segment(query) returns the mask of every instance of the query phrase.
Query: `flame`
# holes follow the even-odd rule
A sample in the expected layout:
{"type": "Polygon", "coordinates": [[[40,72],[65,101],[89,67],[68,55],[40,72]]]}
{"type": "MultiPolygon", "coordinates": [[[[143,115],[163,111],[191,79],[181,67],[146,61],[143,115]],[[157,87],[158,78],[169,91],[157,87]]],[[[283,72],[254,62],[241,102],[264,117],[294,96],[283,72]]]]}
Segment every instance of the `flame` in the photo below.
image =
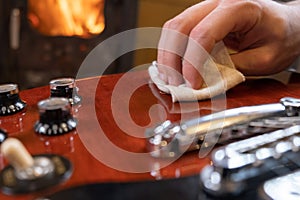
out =
{"type": "Polygon", "coordinates": [[[91,37],[92,35],[96,35],[102,32],[105,26],[104,20],[103,8],[104,10],[104,0],[37,0],[28,0],[28,18],[32,26],[42,34],[49,36],[70,36],[91,37]]]}

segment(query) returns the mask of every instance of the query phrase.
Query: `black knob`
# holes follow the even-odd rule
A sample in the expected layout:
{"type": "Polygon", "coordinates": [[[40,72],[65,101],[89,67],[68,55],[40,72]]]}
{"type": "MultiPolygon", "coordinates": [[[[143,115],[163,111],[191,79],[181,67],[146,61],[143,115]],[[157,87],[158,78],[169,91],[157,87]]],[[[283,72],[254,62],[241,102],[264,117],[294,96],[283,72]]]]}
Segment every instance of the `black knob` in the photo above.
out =
{"type": "Polygon", "coordinates": [[[57,97],[53,97],[39,102],[38,105],[40,117],[39,121],[35,124],[35,131],[40,134],[45,135],[60,135],[69,132],[74,129],[75,129],[77,124],[77,120],[72,116],[71,111],[71,106],[67,98],[57,97]]]}
{"type": "Polygon", "coordinates": [[[0,85],[0,116],[2,116],[14,114],[22,110],[26,107],[26,103],[21,100],[19,96],[19,92],[17,84],[4,84],[0,85]]]}
{"type": "Polygon", "coordinates": [[[71,78],[57,78],[59,79],[54,79],[50,81],[50,96],[53,97],[63,97],[68,99],[71,105],[73,105],[77,104],[81,102],[81,98],[78,94],[78,89],[75,84],[75,79],[71,78]]]}
{"type": "Polygon", "coordinates": [[[6,138],[7,140],[8,135],[7,134],[4,130],[0,129],[0,143],[1,145],[6,138]]]}

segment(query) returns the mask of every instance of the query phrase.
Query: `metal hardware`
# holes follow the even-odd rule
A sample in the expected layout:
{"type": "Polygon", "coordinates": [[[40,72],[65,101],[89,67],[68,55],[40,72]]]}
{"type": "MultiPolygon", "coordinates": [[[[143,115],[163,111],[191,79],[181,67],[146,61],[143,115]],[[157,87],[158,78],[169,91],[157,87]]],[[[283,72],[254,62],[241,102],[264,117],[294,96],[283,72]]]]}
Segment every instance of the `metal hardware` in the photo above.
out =
{"type": "Polygon", "coordinates": [[[288,97],[280,99],[280,103],[258,105],[254,106],[249,106],[231,109],[186,121],[182,123],[173,123],[168,120],[152,129],[147,129],[145,133],[147,140],[148,149],[153,157],[163,157],[168,158],[175,157],[182,154],[186,151],[196,150],[202,148],[210,148],[217,144],[223,144],[234,139],[239,139],[251,136],[259,133],[260,134],[270,131],[291,126],[296,124],[300,124],[300,119],[299,115],[300,111],[300,100],[295,98],[288,97]]]}
{"type": "Polygon", "coordinates": [[[7,132],[1,129],[0,130],[0,145],[6,140],[8,136],[7,132]]]}
{"type": "Polygon", "coordinates": [[[61,135],[69,132],[75,129],[77,125],[77,120],[72,116],[71,111],[71,106],[68,99],[67,98],[59,97],[51,97],[53,98],[46,99],[39,102],[38,105],[40,116],[39,120],[36,123],[34,127],[36,132],[43,135],[53,136],[57,135],[61,135]]]}
{"type": "Polygon", "coordinates": [[[0,116],[11,115],[21,111],[26,107],[26,103],[20,98],[19,93],[18,85],[16,84],[1,84],[0,87],[0,116]]]}
{"type": "Polygon", "coordinates": [[[56,185],[69,178],[72,172],[72,166],[69,160],[61,156],[53,154],[43,154],[32,156],[30,154],[22,143],[22,142],[15,138],[10,137],[1,144],[1,152],[4,157],[9,163],[6,167],[1,170],[0,175],[0,189],[6,194],[14,194],[27,193],[35,191],[56,185]]]}
{"type": "Polygon", "coordinates": [[[75,84],[75,79],[73,78],[57,78],[59,79],[54,79],[50,81],[50,91],[51,97],[63,97],[68,99],[71,105],[75,105],[80,103],[81,102],[81,98],[78,94],[78,89],[75,84]]]}
{"type": "Polygon", "coordinates": [[[266,181],[261,188],[260,193],[260,198],[262,199],[269,200],[271,199],[276,200],[287,199],[291,200],[298,199],[300,198],[300,182],[299,184],[300,176],[300,170],[295,171],[295,172],[279,177],[266,181]]]}
{"type": "Polygon", "coordinates": [[[292,172],[300,168],[299,150],[300,148],[300,125],[296,125],[287,128],[260,135],[229,144],[214,150],[211,156],[212,164],[205,167],[200,174],[200,181],[202,184],[204,190],[211,195],[219,197],[221,196],[238,195],[247,190],[253,189],[265,180],[292,172]]]}

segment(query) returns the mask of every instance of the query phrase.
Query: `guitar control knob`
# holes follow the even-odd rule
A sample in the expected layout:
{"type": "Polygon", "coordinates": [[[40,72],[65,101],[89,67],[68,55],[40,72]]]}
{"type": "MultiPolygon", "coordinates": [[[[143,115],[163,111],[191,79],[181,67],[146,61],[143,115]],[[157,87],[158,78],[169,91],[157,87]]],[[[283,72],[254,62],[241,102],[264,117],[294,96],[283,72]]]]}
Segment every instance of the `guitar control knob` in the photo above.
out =
{"type": "Polygon", "coordinates": [[[75,84],[75,79],[71,78],[60,78],[58,79],[54,79],[50,81],[50,96],[53,97],[63,97],[69,99],[69,101],[71,105],[75,105],[81,102],[81,98],[78,94],[78,89],[75,84]]]}
{"type": "Polygon", "coordinates": [[[74,129],[75,129],[77,124],[77,120],[72,116],[71,111],[71,106],[68,100],[69,99],[58,97],[53,97],[39,102],[38,105],[40,117],[39,121],[35,124],[35,131],[40,134],[52,136],[53,135],[60,135],[69,132],[74,129]]]}
{"type": "Polygon", "coordinates": [[[21,100],[19,96],[19,92],[17,84],[4,84],[0,85],[0,116],[2,116],[14,114],[22,110],[26,107],[26,103],[21,100]]]}
{"type": "Polygon", "coordinates": [[[22,142],[15,138],[10,137],[4,141],[1,145],[1,152],[10,165],[9,165],[2,170],[0,174],[0,187],[3,192],[7,194],[14,194],[27,193],[38,190],[50,187],[56,185],[69,178],[72,172],[72,166],[69,160],[61,156],[53,154],[43,154],[39,155],[31,156],[25,147],[22,142]]]}

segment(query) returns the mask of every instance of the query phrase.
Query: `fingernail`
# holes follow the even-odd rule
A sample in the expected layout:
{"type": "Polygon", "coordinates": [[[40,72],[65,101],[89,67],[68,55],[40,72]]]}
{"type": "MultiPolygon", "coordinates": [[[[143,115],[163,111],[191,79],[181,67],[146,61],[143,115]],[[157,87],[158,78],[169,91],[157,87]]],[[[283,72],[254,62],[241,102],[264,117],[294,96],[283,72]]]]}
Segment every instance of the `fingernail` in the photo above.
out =
{"type": "Polygon", "coordinates": [[[153,61],[152,64],[152,66],[157,67],[157,61],[153,61]]]}

